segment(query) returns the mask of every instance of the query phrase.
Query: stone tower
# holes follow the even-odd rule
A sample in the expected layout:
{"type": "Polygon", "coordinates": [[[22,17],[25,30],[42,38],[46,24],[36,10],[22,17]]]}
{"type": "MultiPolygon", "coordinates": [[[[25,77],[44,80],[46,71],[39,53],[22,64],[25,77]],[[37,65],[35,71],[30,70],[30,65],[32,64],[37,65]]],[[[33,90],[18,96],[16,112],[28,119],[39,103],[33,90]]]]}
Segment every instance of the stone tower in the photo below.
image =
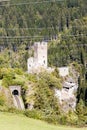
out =
{"type": "Polygon", "coordinates": [[[36,71],[37,72],[41,71],[40,70],[40,68],[44,68],[47,69],[47,42],[35,42],[34,45],[34,57],[30,57],[28,60],[27,64],[28,68],[28,73],[31,73],[36,71]]]}
{"type": "Polygon", "coordinates": [[[34,61],[35,63],[38,67],[41,66],[45,68],[47,68],[47,42],[35,42],[34,47],[34,61]]]}

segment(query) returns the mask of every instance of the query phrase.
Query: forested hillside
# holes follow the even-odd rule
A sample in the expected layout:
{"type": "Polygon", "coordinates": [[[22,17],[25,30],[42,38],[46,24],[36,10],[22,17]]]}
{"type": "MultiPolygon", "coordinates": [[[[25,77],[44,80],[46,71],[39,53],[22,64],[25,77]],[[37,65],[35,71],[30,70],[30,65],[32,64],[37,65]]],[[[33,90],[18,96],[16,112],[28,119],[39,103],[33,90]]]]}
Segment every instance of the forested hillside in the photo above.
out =
{"type": "Polygon", "coordinates": [[[15,66],[20,67],[20,66],[26,69],[26,61],[30,53],[29,52],[30,47],[34,42],[35,41],[44,40],[48,40],[49,42],[49,64],[59,66],[66,65],[74,60],[79,62],[79,63],[83,62],[81,61],[82,56],[80,55],[86,55],[82,53],[84,53],[87,51],[86,46],[87,35],[86,37],[87,29],[87,16],[86,18],[87,13],[87,9],[86,4],[87,6],[87,1],[85,0],[78,0],[50,1],[43,1],[41,0],[37,1],[33,1],[31,2],[30,0],[23,2],[22,0],[16,1],[17,0],[11,1],[13,0],[5,2],[1,2],[0,11],[0,50],[2,54],[4,50],[9,54],[8,55],[6,54],[7,58],[5,58],[6,61],[3,60],[3,57],[0,58],[1,62],[9,62],[11,63],[6,63],[6,66],[10,66],[15,67],[15,66]],[[50,41],[50,40],[55,39],[56,37],[56,43],[54,47],[50,41]],[[22,53],[21,57],[20,58],[19,54],[22,53]],[[15,61],[12,61],[13,57],[15,61]],[[25,63],[21,63],[21,60],[23,62],[25,63]],[[9,48],[6,51],[5,49],[9,48]]]}
{"type": "Polygon", "coordinates": [[[48,41],[48,60],[49,66],[55,66],[57,67],[66,66],[73,62],[80,65],[81,69],[79,72],[80,73],[79,80],[78,99],[78,103],[81,103],[81,99],[83,101],[86,106],[87,104],[87,0],[52,0],[48,1],[40,0],[34,1],[36,0],[24,0],[26,1],[20,0],[11,0],[9,1],[3,1],[5,2],[0,1],[0,67],[23,68],[26,72],[27,68],[27,58],[29,58],[29,56],[33,55],[32,44],[33,46],[34,41],[41,41],[43,40],[48,41]]]}

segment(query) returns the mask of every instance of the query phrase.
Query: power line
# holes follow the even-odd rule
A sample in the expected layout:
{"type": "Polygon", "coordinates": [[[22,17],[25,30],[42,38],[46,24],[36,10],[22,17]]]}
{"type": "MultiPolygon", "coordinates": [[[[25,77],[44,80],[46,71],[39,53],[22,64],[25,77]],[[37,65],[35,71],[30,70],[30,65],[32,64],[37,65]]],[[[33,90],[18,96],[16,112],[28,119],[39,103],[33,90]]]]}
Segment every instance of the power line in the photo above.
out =
{"type": "MultiPolygon", "coordinates": [[[[54,29],[56,27],[45,27],[39,28],[41,27],[35,28],[32,27],[28,28],[0,28],[2,31],[2,29],[5,30],[3,29],[10,30],[15,30],[19,29],[30,30],[41,30],[46,29],[51,30],[49,29],[54,29]]],[[[58,27],[57,26],[57,28],[58,28],[58,27]]]]}
{"type": "Polygon", "coordinates": [[[8,36],[0,36],[0,39],[18,39],[23,38],[21,39],[30,38],[34,38],[32,37],[36,38],[40,38],[38,37],[42,38],[44,36],[14,36],[16,37],[8,36]]]}
{"type": "MultiPolygon", "coordinates": [[[[23,17],[19,17],[16,20],[18,21],[22,20],[22,21],[27,21],[28,22],[29,20],[32,20],[34,21],[38,19],[35,17],[34,18],[30,18],[30,16],[28,18],[26,17],[23,18],[23,17]],[[30,19],[28,20],[28,19],[30,19]],[[27,18],[27,19],[26,19],[27,18]]],[[[67,15],[65,15],[65,17],[64,17],[64,15],[58,16],[58,19],[60,18],[61,19],[61,18],[69,18],[70,17],[68,14],[67,15]]],[[[5,19],[2,17],[2,20],[6,21],[8,23],[10,21],[14,19],[5,19]]],[[[0,15],[4,16],[4,12],[1,13],[0,15]]],[[[8,15],[8,13],[5,13],[5,15],[8,15]]],[[[53,17],[50,17],[51,20],[53,17]]],[[[56,17],[54,16],[54,18],[56,17]]],[[[42,18],[41,20],[43,20],[42,18]]],[[[12,12],[11,12],[12,13],[12,12]]],[[[10,15],[10,14],[9,14],[10,15]]],[[[22,14],[21,14],[22,15],[22,14]]],[[[77,19],[76,19],[77,20],[77,19]]]]}
{"type": "Polygon", "coordinates": [[[87,34],[79,34],[75,35],[71,34],[72,35],[61,35],[62,37],[65,36],[65,37],[68,36],[72,37],[73,36],[77,37],[80,36],[87,36],[87,34]]]}
{"type": "Polygon", "coordinates": [[[53,3],[58,2],[64,2],[66,0],[52,0],[50,1],[43,1],[35,2],[37,1],[33,2],[22,2],[24,3],[20,2],[22,3],[12,4],[7,3],[9,4],[6,4],[0,5],[0,7],[7,6],[15,6],[28,5],[39,4],[48,3],[55,2],[53,3]]]}
{"type": "MultiPolygon", "coordinates": [[[[0,36],[0,39],[20,39],[33,38],[50,38],[55,37],[53,35],[49,36],[45,35],[47,36],[40,36],[34,35],[36,36],[13,36],[15,37],[9,36],[0,36]]],[[[87,37],[87,34],[79,34],[75,35],[71,34],[72,35],[67,34],[69,35],[61,35],[61,37],[80,37],[78,36],[82,37],[80,36],[84,37],[87,37]]]]}
{"type": "MultiPolygon", "coordinates": [[[[23,28],[18,27],[20,28],[0,28],[2,30],[16,30],[20,29],[29,30],[41,30],[45,29],[48,30],[55,29],[59,29],[59,27],[54,27],[51,26],[47,27],[39,27],[35,28],[37,27],[33,28],[35,27],[23,28]]],[[[70,24],[70,28],[74,28],[72,27],[78,28],[87,27],[87,25],[77,26],[71,26],[70,24]]]]}
{"type": "MultiPolygon", "coordinates": [[[[74,44],[70,44],[66,43],[65,45],[61,44],[58,44],[58,46],[62,47],[66,47],[68,45],[73,46],[74,45],[78,47],[83,47],[83,46],[87,47],[87,44],[77,44],[79,43],[74,44]]],[[[36,41],[34,39],[32,40],[28,39],[29,40],[26,40],[31,42],[25,44],[27,45],[31,44],[36,41]]],[[[9,44],[14,44],[15,42],[15,44],[19,42],[8,41],[9,44]]],[[[24,41],[20,41],[19,44],[23,44],[24,43],[25,45],[24,41]]],[[[45,40],[46,42],[50,42],[54,40],[45,40]]],[[[0,47],[3,46],[4,42],[3,41],[1,45],[0,43],[0,47]]],[[[43,42],[43,39],[39,39],[42,40],[43,42]]]]}

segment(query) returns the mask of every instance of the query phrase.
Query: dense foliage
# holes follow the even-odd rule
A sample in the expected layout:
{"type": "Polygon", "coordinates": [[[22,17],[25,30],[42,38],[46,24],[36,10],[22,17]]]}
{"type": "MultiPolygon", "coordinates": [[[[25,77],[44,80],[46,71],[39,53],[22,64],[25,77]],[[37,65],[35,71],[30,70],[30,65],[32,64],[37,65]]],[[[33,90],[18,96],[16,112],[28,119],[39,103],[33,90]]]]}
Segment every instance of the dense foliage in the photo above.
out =
{"type": "MultiPolygon", "coordinates": [[[[70,0],[58,1],[54,0],[50,1],[38,0],[37,1],[33,0],[31,3],[31,0],[9,0],[11,1],[4,2],[0,2],[0,69],[0,84],[2,80],[2,82],[3,86],[7,87],[10,85],[15,85],[13,84],[24,86],[26,86],[25,80],[26,81],[31,80],[32,82],[36,82],[36,77],[35,77],[31,75],[28,76],[23,74],[23,72],[19,70],[23,68],[26,72],[27,68],[27,58],[33,55],[33,45],[34,41],[40,41],[44,40],[48,41],[48,58],[49,66],[54,66],[59,67],[68,65],[74,61],[75,62],[80,65],[81,69],[82,69],[79,73],[79,77],[78,81],[79,85],[77,96],[77,104],[78,102],[77,109],[77,113],[81,122],[82,121],[83,124],[85,118],[87,114],[86,110],[87,104],[87,0],[70,0]],[[23,4],[23,3],[27,3],[28,4],[23,4]],[[27,76],[27,80],[26,80],[26,76],[27,76]],[[10,68],[15,68],[13,69],[10,68]],[[16,68],[21,68],[19,69],[16,68]]],[[[55,77],[54,75],[49,76],[49,75],[42,76],[42,77],[43,78],[38,81],[36,96],[38,100],[36,100],[36,109],[43,109],[48,107],[51,112],[52,108],[52,106],[55,111],[60,110],[53,104],[56,104],[53,97],[48,100],[47,101],[48,96],[52,97],[53,93],[52,89],[53,87],[54,86],[58,88],[61,86],[60,82],[59,77],[55,77]],[[46,103],[45,101],[46,98],[46,103]]],[[[2,106],[4,103],[4,99],[2,94],[0,97],[0,102],[2,106]]],[[[65,122],[65,121],[67,117],[65,116],[61,118],[61,121],[65,122]]],[[[67,119],[70,121],[73,119],[69,118],[67,119]]],[[[68,113],[71,114],[72,116],[72,113],[68,113]]]]}
{"type": "Polygon", "coordinates": [[[83,62],[83,57],[84,59],[87,55],[86,56],[87,48],[86,44],[87,42],[87,35],[86,37],[87,29],[87,16],[86,18],[87,12],[87,6],[86,8],[87,1],[85,0],[69,0],[58,2],[59,1],[54,1],[50,2],[50,1],[46,2],[39,0],[39,3],[36,3],[36,1],[32,1],[32,4],[30,0],[23,2],[22,0],[16,1],[17,0],[12,0],[9,2],[3,3],[3,2],[0,4],[4,5],[0,7],[0,18],[1,16],[0,23],[0,49],[1,53],[0,58],[0,66],[23,67],[26,71],[26,65],[27,59],[31,54],[32,56],[31,45],[35,42],[33,41],[45,40],[49,40],[57,38],[56,43],[57,44],[53,43],[55,42],[49,43],[49,64],[59,66],[66,65],[74,60],[79,62],[79,63],[83,62]],[[29,4],[24,4],[16,5],[19,3],[27,3],[29,4]],[[13,6],[11,5],[9,4],[13,4],[13,6]]]}

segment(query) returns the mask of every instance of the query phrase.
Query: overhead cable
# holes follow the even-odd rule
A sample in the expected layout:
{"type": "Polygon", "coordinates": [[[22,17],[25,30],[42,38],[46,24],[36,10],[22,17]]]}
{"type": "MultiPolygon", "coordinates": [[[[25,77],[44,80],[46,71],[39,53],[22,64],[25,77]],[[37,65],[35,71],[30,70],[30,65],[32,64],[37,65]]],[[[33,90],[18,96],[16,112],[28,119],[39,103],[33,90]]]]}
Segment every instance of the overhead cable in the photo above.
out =
{"type": "Polygon", "coordinates": [[[49,0],[51,1],[45,0],[47,1],[41,1],[29,2],[22,2],[15,4],[11,3],[5,4],[0,5],[1,7],[4,6],[17,6],[26,5],[39,4],[47,3],[56,2],[64,2],[66,0],[49,0]]]}
{"type": "MultiPolygon", "coordinates": [[[[33,38],[51,38],[55,36],[56,35],[52,36],[54,35],[49,36],[45,35],[47,36],[40,36],[34,35],[36,36],[13,36],[15,37],[9,36],[0,36],[0,39],[20,39],[33,38]]],[[[71,34],[72,35],[66,34],[68,35],[61,35],[61,37],[82,37],[80,36],[84,37],[87,37],[87,34],[79,34],[75,35],[71,34]]]]}
{"type": "MultiPolygon", "coordinates": [[[[48,27],[34,27],[36,28],[32,27],[22,28],[18,27],[20,28],[14,28],[16,27],[12,28],[3,28],[1,27],[0,29],[3,30],[15,30],[19,29],[30,30],[41,30],[45,29],[49,30],[54,29],[59,29],[59,27],[55,26],[57,27],[50,26],[48,27]]],[[[87,27],[87,25],[77,26],[71,26],[70,24],[70,28],[74,27],[72,28],[76,27],[74,28],[80,28],[87,27]]]]}

